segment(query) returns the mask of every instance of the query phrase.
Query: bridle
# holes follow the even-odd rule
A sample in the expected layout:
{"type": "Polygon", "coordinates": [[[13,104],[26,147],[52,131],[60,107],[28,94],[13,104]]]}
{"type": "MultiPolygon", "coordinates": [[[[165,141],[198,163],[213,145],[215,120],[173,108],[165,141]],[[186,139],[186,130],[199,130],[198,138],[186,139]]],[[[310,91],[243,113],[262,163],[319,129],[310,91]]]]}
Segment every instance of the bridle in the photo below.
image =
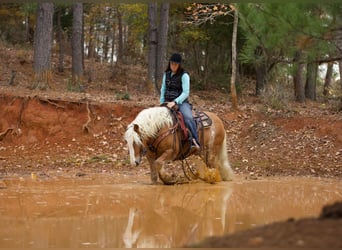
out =
{"type": "MultiPolygon", "coordinates": [[[[146,155],[147,151],[145,147],[144,147],[142,143],[142,151],[141,156],[142,156],[146,155]]],[[[138,133],[134,131],[137,135],[139,138],[140,142],[142,142],[143,141],[141,137],[138,133]]],[[[131,124],[127,127],[126,131],[134,126],[135,125],[131,124]]],[[[131,143],[134,143],[134,139],[133,142],[131,143]]]]}

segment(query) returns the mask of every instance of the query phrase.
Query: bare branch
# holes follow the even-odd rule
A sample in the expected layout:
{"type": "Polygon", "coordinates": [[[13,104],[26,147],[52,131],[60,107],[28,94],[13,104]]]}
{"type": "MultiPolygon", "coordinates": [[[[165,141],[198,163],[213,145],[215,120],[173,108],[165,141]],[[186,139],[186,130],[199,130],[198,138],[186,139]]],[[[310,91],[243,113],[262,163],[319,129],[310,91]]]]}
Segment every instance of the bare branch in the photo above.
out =
{"type": "Polygon", "coordinates": [[[209,22],[209,23],[213,23],[217,17],[229,15],[234,16],[232,7],[228,4],[222,4],[218,3],[212,4],[208,4],[194,3],[188,7],[187,8],[185,13],[188,17],[189,22],[188,20],[186,23],[192,23],[190,24],[200,25],[209,22]]]}

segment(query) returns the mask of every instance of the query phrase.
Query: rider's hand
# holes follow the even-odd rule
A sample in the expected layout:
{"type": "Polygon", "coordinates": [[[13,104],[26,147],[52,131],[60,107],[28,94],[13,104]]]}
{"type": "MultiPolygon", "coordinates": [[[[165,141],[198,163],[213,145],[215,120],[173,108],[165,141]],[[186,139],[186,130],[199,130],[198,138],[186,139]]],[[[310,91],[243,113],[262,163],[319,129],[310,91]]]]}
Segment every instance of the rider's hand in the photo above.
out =
{"type": "Polygon", "coordinates": [[[167,105],[168,108],[172,109],[176,104],[173,100],[172,102],[168,102],[167,105]]]}

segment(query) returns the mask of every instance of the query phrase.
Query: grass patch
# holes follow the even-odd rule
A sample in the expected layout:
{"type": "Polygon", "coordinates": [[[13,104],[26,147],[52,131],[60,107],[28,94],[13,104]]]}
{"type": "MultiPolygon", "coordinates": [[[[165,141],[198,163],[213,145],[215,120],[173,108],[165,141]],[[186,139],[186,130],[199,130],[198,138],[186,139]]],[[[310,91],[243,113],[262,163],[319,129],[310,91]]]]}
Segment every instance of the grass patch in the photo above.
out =
{"type": "Polygon", "coordinates": [[[112,158],[111,160],[108,156],[104,155],[96,155],[98,156],[94,156],[86,160],[85,163],[100,163],[98,162],[105,163],[112,163],[112,158]]]}

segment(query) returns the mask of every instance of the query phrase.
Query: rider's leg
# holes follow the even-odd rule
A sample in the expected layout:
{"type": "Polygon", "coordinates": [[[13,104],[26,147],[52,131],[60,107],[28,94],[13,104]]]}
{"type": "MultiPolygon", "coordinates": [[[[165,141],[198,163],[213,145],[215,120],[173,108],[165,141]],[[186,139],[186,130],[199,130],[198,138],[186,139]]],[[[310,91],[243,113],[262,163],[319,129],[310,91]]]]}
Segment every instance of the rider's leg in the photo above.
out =
{"type": "Polygon", "coordinates": [[[198,146],[200,145],[196,128],[196,126],[195,122],[193,118],[192,112],[192,108],[190,104],[186,102],[185,102],[180,105],[179,104],[179,109],[183,116],[186,127],[187,126],[191,133],[197,144],[196,146],[198,146]]]}

